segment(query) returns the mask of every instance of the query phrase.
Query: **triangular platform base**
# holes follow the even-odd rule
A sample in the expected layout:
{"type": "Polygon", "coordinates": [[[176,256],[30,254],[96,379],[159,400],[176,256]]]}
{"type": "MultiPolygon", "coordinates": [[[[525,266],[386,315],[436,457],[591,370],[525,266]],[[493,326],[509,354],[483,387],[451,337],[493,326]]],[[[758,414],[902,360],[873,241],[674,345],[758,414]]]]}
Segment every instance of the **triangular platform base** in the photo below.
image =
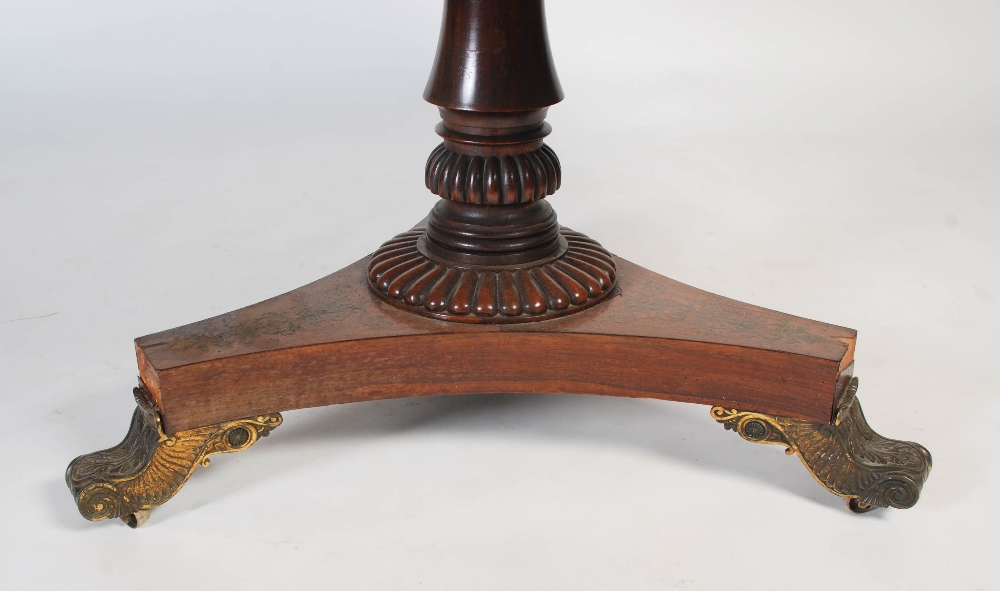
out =
{"type": "Polygon", "coordinates": [[[66,478],[84,517],[95,520],[118,516],[135,526],[143,521],[149,509],[167,501],[210,454],[244,450],[280,423],[279,411],[379,399],[452,394],[515,393],[565,393],[652,398],[711,405],[714,417],[749,441],[780,444],[797,454],[825,488],[848,499],[852,510],[862,511],[881,506],[908,507],[915,503],[931,466],[929,453],[920,445],[884,439],[869,428],[854,395],[858,383],[852,376],[856,331],[753,306],[692,288],[618,258],[616,291],[595,307],[552,320],[513,324],[480,324],[444,321],[403,311],[373,294],[368,285],[366,258],[340,271],[281,296],[210,319],[136,339],[141,386],[135,391],[140,404],[127,437],[118,447],[77,458],[69,467],[66,478]]]}

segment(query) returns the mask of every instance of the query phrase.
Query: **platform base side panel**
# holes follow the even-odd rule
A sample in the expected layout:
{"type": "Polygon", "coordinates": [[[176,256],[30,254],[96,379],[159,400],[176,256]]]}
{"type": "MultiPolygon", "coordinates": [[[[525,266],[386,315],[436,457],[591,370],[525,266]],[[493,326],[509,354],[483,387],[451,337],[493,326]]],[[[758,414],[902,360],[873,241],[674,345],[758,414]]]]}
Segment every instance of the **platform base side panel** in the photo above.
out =
{"type": "Polygon", "coordinates": [[[831,420],[840,368],[837,362],[800,355],[725,345],[663,339],[598,335],[517,333],[458,334],[413,336],[334,343],[258,353],[193,364],[159,371],[148,365],[139,367],[144,384],[156,383],[166,431],[173,432],[256,414],[370,400],[435,395],[501,393],[565,393],[654,398],[737,408],[825,423],[831,420]]]}

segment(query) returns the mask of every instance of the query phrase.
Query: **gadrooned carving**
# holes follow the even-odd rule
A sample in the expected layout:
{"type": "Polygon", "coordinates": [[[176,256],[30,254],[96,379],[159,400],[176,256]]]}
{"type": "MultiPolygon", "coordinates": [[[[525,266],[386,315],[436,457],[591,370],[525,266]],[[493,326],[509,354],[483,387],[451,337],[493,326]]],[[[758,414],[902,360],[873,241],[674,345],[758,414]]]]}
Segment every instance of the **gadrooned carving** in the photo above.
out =
{"type": "Polygon", "coordinates": [[[464,268],[430,259],[418,250],[417,243],[425,230],[419,229],[398,235],[384,244],[373,254],[368,266],[368,280],[373,292],[394,305],[424,315],[454,321],[502,323],[536,321],[577,312],[597,303],[609,295],[616,284],[616,266],[613,257],[600,244],[583,234],[563,228],[559,231],[568,243],[567,251],[556,259],[519,269],[498,269],[464,268]]]}
{"type": "Polygon", "coordinates": [[[240,451],[249,448],[261,437],[265,437],[283,421],[281,415],[276,413],[236,420],[179,432],[169,436],[164,433],[159,413],[142,384],[133,390],[137,403],[127,435],[122,442],[111,448],[78,457],[66,469],[66,482],[76,500],[79,511],[87,520],[96,521],[118,517],[133,528],[139,526],[148,518],[149,510],[164,503],[177,493],[198,466],[209,466],[209,455],[240,451]]]}
{"type": "Polygon", "coordinates": [[[787,454],[797,454],[818,482],[831,492],[845,498],[851,511],[862,513],[878,507],[909,508],[915,504],[932,467],[932,458],[927,449],[917,443],[888,439],[878,434],[868,425],[856,396],[859,381],[855,376],[847,384],[842,392],[832,424],[820,424],[802,420],[715,407],[710,410],[714,419],[750,442],[785,445],[787,454]]]}
{"type": "Polygon", "coordinates": [[[430,154],[425,169],[425,181],[428,189],[442,198],[464,203],[497,205],[502,204],[524,203],[545,198],[559,188],[561,180],[561,167],[555,152],[548,146],[543,144],[540,149],[524,154],[504,156],[472,156],[449,150],[443,142],[430,154]]]}

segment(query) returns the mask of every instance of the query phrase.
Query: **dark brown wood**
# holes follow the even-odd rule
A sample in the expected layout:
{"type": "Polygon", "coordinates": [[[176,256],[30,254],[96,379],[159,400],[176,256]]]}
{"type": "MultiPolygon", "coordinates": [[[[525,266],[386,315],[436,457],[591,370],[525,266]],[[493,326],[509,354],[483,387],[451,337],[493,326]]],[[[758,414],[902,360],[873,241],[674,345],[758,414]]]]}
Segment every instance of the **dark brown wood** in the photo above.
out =
{"type": "Polygon", "coordinates": [[[280,411],[342,403],[422,396],[501,393],[563,393],[650,398],[713,405],[712,417],[751,442],[781,444],[800,456],[818,481],[861,512],[880,506],[909,507],[915,503],[932,464],[929,452],[920,445],[884,439],[869,428],[855,398],[858,381],[852,377],[856,331],[742,303],[682,284],[615,257],[586,235],[561,227],[546,198],[560,188],[560,161],[543,139],[552,131],[544,121],[548,107],[563,98],[546,38],[543,0],[446,0],[440,44],[424,98],[439,107],[442,121],[435,130],[444,139],[427,160],[426,187],[442,198],[420,225],[385,242],[375,253],[340,271],[281,296],[213,318],[135,339],[141,384],[135,391],[139,408],[123,443],[76,459],[66,477],[82,514],[90,520],[119,516],[134,525],[175,492],[209,455],[242,450],[281,423],[280,411]]]}
{"type": "Polygon", "coordinates": [[[399,235],[382,246],[369,263],[369,285],[373,292],[398,308],[437,319],[484,324],[542,321],[579,312],[602,301],[613,291],[616,278],[615,260],[601,245],[585,236],[561,232],[554,209],[544,199],[560,188],[562,168],[554,151],[542,141],[552,130],[544,121],[548,107],[563,98],[549,49],[542,0],[446,0],[441,37],[425,98],[439,107],[442,121],[435,130],[444,140],[429,156],[425,170],[426,188],[443,198],[430,212],[423,232],[399,235]]]}
{"type": "Polygon", "coordinates": [[[563,94],[554,66],[548,41],[543,2],[539,0],[446,0],[438,49],[424,97],[430,103],[449,109],[482,112],[500,112],[523,111],[547,107],[562,100],[563,94]]]}
{"type": "Polygon", "coordinates": [[[545,200],[509,206],[483,206],[442,200],[435,205],[428,220],[422,251],[438,258],[474,267],[518,265],[552,257],[566,250],[565,242],[560,240],[559,227],[554,209],[545,200]]]}
{"type": "Polygon", "coordinates": [[[430,213],[423,250],[431,256],[465,267],[529,266],[556,253],[560,248],[555,212],[543,199],[557,190],[561,182],[561,168],[555,152],[542,141],[552,130],[544,121],[548,106],[561,100],[562,94],[548,48],[542,0],[517,0],[509,2],[474,0],[447,0],[445,7],[440,43],[424,98],[439,106],[442,119],[436,130],[445,141],[432,152],[426,164],[425,179],[427,188],[444,199],[430,213]]]}
{"type": "Polygon", "coordinates": [[[386,304],[367,289],[367,259],[300,289],[231,313],[135,340],[141,376],[162,412],[167,431],[172,432],[235,418],[284,410],[384,398],[473,393],[570,393],[653,398],[719,405],[822,422],[830,422],[838,378],[851,367],[856,331],[752,306],[692,288],[619,259],[618,293],[601,305],[567,317],[542,322],[510,325],[468,325],[419,317],[386,304]]]}
{"type": "Polygon", "coordinates": [[[696,290],[615,258],[593,239],[561,227],[546,198],[558,189],[562,178],[557,156],[542,140],[551,130],[544,120],[548,107],[563,98],[546,38],[543,0],[446,0],[440,42],[424,98],[440,108],[442,144],[427,159],[427,187],[443,198],[420,226],[388,241],[370,257],[324,279],[268,301],[212,319],[136,340],[141,378],[161,410],[167,430],[178,431],[240,417],[313,406],[385,398],[447,394],[509,392],[544,393],[562,392],[656,398],[720,405],[828,423],[839,381],[853,360],[854,331],[759,308],[696,290]]]}
{"type": "MultiPolygon", "coordinates": [[[[368,264],[368,283],[374,293],[396,307],[430,317],[446,320],[476,323],[502,323],[533,322],[572,314],[600,303],[613,293],[617,275],[615,258],[595,241],[580,233],[554,227],[556,240],[547,249],[549,255],[526,266],[502,254],[465,254],[480,261],[491,258],[516,264],[462,266],[442,255],[442,250],[430,241],[432,230],[420,229],[401,234],[386,243],[375,252],[368,264]]],[[[538,235],[512,236],[511,241],[519,244],[538,235]]],[[[518,254],[536,253],[546,246],[518,254]]]]}
{"type": "Polygon", "coordinates": [[[501,145],[493,144],[481,151],[477,145],[471,144],[461,151],[454,151],[442,143],[432,153],[427,162],[425,170],[425,184],[430,191],[450,201],[480,205],[504,205],[532,202],[553,194],[561,185],[561,165],[554,151],[539,141],[525,148],[514,143],[501,145]]]}

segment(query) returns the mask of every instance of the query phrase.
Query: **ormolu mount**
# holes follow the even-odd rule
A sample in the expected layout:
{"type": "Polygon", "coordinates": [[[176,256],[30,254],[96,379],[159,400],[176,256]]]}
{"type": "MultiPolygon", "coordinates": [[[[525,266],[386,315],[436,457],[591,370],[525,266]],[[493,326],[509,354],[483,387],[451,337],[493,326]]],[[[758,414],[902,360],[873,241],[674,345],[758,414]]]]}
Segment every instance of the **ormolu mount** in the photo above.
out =
{"type": "Polygon", "coordinates": [[[931,468],[930,454],[919,444],[884,439],[869,428],[856,398],[857,380],[852,378],[856,331],[776,312],[694,289],[611,255],[596,241],[560,226],[546,198],[560,188],[560,161],[543,140],[551,131],[544,119],[548,108],[563,98],[548,47],[542,0],[446,0],[441,38],[425,98],[440,108],[442,144],[433,150],[426,164],[425,185],[440,198],[425,222],[383,244],[373,255],[297,290],[227,314],[135,339],[141,385],[134,391],[139,405],[125,440],[114,448],[76,458],[65,476],[83,516],[93,521],[118,516],[134,527],[178,491],[196,467],[207,465],[209,455],[246,449],[281,423],[279,411],[368,400],[447,394],[516,393],[565,393],[654,398],[711,405],[713,417],[751,442],[780,444],[799,456],[823,487],[845,498],[853,511],[914,505],[931,468]]]}

